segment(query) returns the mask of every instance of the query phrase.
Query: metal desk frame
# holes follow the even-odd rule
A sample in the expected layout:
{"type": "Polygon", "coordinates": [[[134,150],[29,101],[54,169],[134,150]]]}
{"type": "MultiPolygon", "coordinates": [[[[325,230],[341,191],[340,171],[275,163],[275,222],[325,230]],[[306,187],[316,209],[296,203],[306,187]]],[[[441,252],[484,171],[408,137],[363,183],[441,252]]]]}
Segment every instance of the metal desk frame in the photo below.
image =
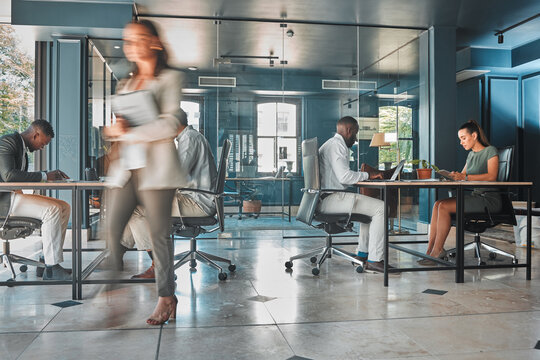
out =
{"type": "Polygon", "coordinates": [[[361,182],[355,185],[358,187],[368,187],[380,189],[383,193],[384,205],[384,221],[385,225],[384,252],[384,286],[388,287],[388,273],[395,273],[415,271],[426,271],[455,270],[455,283],[464,283],[464,269],[513,268],[526,267],[526,279],[531,281],[531,194],[532,182],[495,182],[473,181],[396,181],[394,182],[361,182]],[[464,221],[463,217],[464,209],[464,191],[467,189],[478,188],[527,188],[527,245],[526,264],[479,265],[469,266],[464,266],[464,221]],[[390,236],[388,226],[388,214],[387,191],[390,188],[398,189],[403,188],[416,188],[437,189],[442,188],[455,189],[457,193],[456,200],[456,263],[434,258],[414,250],[401,246],[402,244],[423,243],[427,241],[409,241],[393,242],[389,240],[390,236]],[[398,268],[388,268],[389,254],[389,248],[391,248],[408,253],[412,255],[428,259],[443,265],[445,267],[428,267],[398,268]]]}

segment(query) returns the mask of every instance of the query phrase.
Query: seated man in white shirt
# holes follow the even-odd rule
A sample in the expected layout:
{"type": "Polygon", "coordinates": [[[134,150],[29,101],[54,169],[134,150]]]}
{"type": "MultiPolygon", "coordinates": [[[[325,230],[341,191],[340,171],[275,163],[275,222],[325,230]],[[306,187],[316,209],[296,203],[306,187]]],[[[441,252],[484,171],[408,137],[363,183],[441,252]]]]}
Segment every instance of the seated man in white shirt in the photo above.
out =
{"type": "MultiPolygon", "coordinates": [[[[365,215],[372,218],[371,224],[360,224],[359,238],[356,257],[366,263],[366,270],[384,272],[384,202],[370,197],[355,193],[336,192],[323,194],[319,206],[320,211],[327,214],[349,212],[365,215]]],[[[357,135],[359,128],[358,122],[353,117],[347,116],[337,121],[337,132],[334,137],[325,142],[319,149],[319,160],[321,179],[321,188],[342,190],[352,185],[370,178],[382,178],[382,174],[370,174],[366,172],[352,171],[349,166],[350,149],[357,140],[357,135]]]]}
{"type": "MultiPolygon", "coordinates": [[[[187,121],[184,117],[178,137],[177,138],[179,159],[181,168],[186,172],[189,183],[185,188],[190,188],[211,191],[215,189],[217,178],[217,170],[214,158],[207,140],[202,134],[191,126],[187,126],[187,121]]],[[[207,194],[183,191],[177,193],[172,208],[172,217],[197,217],[214,216],[216,210],[213,197],[207,194]]],[[[144,217],[144,209],[138,206],[126,228],[121,244],[128,249],[135,246],[139,249],[146,249],[152,259],[150,236],[147,223],[144,217]]],[[[131,278],[155,278],[153,265],[141,274],[135,275],[131,278]]]]}

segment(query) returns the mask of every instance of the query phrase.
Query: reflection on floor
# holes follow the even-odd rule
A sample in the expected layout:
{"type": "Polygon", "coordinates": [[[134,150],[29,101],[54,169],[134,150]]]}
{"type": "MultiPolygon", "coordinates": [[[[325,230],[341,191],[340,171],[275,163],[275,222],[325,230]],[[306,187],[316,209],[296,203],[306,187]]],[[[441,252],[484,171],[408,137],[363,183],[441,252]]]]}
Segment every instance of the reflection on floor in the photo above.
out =
{"type": "MultiPolygon", "coordinates": [[[[323,244],[322,232],[308,229],[299,223],[264,218],[228,222],[230,230],[219,238],[199,242],[202,249],[234,260],[238,269],[224,282],[218,281],[215,270],[201,265],[192,274],[185,266],[177,271],[177,294],[179,301],[177,319],[161,327],[152,327],[145,324],[145,317],[151,313],[157,296],[153,284],[85,285],[81,303],[61,303],[71,298],[71,286],[0,287],[0,359],[9,359],[350,359],[539,359],[540,351],[535,349],[540,336],[540,287],[538,266],[540,253],[533,251],[533,281],[525,281],[525,269],[466,271],[465,284],[455,284],[452,271],[406,273],[391,276],[389,288],[384,288],[381,274],[356,273],[349,262],[333,258],[324,264],[319,277],[312,276],[309,260],[295,262],[292,274],[285,272],[284,262],[289,256],[323,244]],[[291,238],[300,235],[314,235],[318,238],[291,238]]],[[[151,262],[143,252],[127,252],[125,277],[145,269],[151,262]]],[[[417,260],[406,254],[398,254],[390,253],[392,265],[406,266],[415,264],[417,260]]],[[[496,242],[501,246],[516,252],[520,261],[525,259],[525,249],[514,249],[513,244],[496,242]]],[[[30,255],[37,245],[28,243],[20,249],[30,255]]],[[[20,280],[35,278],[35,269],[30,269],[20,280]]],[[[187,247],[187,241],[175,241],[178,252],[187,247]]],[[[86,252],[83,260],[88,264],[96,253],[86,252]]],[[[9,278],[9,272],[1,269],[0,280],[9,278]]],[[[91,278],[103,278],[104,272],[96,271],[91,278]]],[[[88,246],[99,247],[104,243],[95,240],[88,246]]],[[[472,253],[467,253],[467,262],[475,262],[472,253]]]]}

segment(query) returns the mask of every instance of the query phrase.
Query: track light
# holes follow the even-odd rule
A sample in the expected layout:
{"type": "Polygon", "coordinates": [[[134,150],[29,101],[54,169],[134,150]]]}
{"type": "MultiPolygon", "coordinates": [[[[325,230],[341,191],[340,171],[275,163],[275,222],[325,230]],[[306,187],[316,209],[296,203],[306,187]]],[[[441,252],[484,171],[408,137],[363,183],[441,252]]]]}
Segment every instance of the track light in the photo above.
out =
{"type": "Polygon", "coordinates": [[[498,44],[502,44],[504,41],[504,39],[503,34],[499,34],[498,37],[498,44]]]}

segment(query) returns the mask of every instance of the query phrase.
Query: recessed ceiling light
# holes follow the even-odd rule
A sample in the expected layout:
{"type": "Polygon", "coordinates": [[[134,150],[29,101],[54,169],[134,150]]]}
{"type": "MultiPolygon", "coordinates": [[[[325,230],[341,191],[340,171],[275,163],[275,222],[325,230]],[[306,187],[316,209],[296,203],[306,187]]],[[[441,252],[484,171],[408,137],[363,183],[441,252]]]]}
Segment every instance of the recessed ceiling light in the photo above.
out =
{"type": "Polygon", "coordinates": [[[195,71],[199,69],[198,68],[194,66],[191,66],[187,68],[191,71],[195,71]]]}
{"type": "Polygon", "coordinates": [[[114,48],[115,49],[120,49],[120,46],[119,45],[115,45],[114,48]]]}

